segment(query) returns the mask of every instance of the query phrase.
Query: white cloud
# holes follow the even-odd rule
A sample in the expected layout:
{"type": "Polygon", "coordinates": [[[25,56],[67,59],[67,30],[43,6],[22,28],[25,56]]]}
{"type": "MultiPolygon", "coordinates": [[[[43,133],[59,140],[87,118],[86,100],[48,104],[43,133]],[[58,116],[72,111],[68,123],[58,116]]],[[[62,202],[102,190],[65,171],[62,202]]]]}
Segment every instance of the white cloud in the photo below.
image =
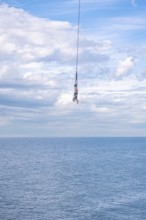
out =
{"type": "Polygon", "coordinates": [[[75,41],[71,39],[73,39],[74,33],[74,29],[68,22],[50,21],[34,17],[20,9],[10,8],[6,5],[0,5],[0,14],[1,18],[0,20],[1,34],[0,39],[1,49],[0,47],[1,56],[0,63],[2,71],[1,72],[1,77],[8,77],[8,80],[17,74],[18,79],[21,76],[22,79],[26,78],[26,73],[30,71],[32,76],[40,73],[38,72],[43,72],[47,66],[51,65],[52,62],[65,62],[74,58],[75,52],[73,48],[75,41]]]}
{"type": "Polygon", "coordinates": [[[97,107],[96,105],[92,105],[91,108],[92,111],[97,113],[97,114],[101,113],[105,114],[109,114],[111,111],[111,109],[106,107],[97,107]]]}
{"type": "Polygon", "coordinates": [[[59,96],[58,97],[56,104],[57,105],[61,107],[61,106],[68,105],[72,103],[72,98],[71,100],[72,94],[73,93],[63,93],[59,96]]]}
{"type": "Polygon", "coordinates": [[[135,65],[135,59],[132,57],[128,57],[124,60],[119,61],[118,67],[117,68],[116,75],[117,77],[121,77],[127,74],[130,69],[135,65]]]}

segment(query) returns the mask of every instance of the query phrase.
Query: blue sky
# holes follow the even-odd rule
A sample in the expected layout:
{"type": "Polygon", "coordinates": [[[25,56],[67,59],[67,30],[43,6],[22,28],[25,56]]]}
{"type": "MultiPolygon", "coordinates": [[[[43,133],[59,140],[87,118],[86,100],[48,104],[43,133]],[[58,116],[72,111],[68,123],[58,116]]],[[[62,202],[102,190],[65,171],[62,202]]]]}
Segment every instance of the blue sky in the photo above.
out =
{"type": "Polygon", "coordinates": [[[0,0],[0,65],[1,69],[0,76],[0,136],[114,136],[146,136],[146,130],[146,29],[146,2],[142,0],[81,0],[81,19],[80,30],[79,65],[79,96],[80,102],[77,106],[72,100],[75,71],[76,47],[77,19],[78,0],[28,0],[30,1],[14,0],[4,1],[0,0]]]}

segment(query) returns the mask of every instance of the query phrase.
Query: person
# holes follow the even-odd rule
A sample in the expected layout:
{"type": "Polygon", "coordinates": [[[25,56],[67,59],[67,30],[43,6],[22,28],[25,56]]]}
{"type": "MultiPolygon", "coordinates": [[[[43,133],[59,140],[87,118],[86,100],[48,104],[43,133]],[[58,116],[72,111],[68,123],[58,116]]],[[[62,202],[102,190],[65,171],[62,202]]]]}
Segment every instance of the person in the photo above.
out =
{"type": "Polygon", "coordinates": [[[76,101],[78,105],[79,100],[78,99],[78,88],[76,83],[74,86],[74,94],[73,101],[75,102],[76,101]]]}

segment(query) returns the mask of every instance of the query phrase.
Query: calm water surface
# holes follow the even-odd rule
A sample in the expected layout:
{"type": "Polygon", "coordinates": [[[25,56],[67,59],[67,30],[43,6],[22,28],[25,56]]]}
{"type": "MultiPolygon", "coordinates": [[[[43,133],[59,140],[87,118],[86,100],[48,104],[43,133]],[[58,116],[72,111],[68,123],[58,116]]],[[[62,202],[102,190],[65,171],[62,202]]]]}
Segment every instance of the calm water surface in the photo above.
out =
{"type": "Polygon", "coordinates": [[[47,138],[8,138],[10,139],[0,138],[0,220],[146,220],[146,138],[47,138]]]}

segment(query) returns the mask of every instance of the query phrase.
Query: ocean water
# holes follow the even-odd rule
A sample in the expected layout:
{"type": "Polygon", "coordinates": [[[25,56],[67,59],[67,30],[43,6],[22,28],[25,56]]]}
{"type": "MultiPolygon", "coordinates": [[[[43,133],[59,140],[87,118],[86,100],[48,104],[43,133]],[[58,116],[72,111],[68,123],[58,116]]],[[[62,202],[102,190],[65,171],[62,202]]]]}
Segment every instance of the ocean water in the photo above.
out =
{"type": "Polygon", "coordinates": [[[146,220],[146,138],[6,138],[0,138],[0,220],[146,220]]]}

